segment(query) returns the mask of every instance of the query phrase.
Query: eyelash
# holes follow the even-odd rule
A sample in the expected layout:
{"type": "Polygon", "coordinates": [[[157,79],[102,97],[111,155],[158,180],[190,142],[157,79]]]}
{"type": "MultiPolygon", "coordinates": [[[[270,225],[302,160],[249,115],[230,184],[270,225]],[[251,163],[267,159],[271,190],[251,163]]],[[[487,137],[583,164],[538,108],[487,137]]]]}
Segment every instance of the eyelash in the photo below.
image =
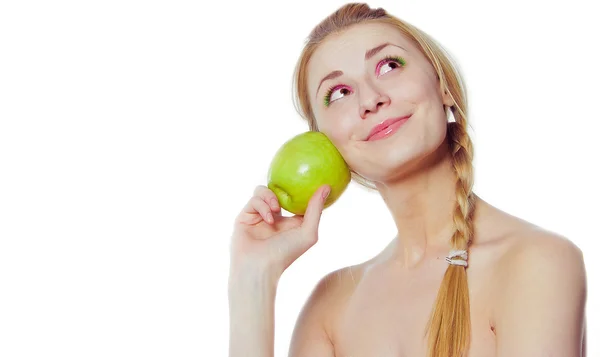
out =
{"type": "MultiPolygon", "coordinates": [[[[377,66],[377,70],[384,64],[388,62],[394,62],[398,64],[402,67],[406,66],[406,62],[403,58],[396,56],[387,56],[381,60],[378,64],[377,66]]],[[[327,107],[331,104],[330,101],[332,93],[336,90],[345,87],[347,87],[343,85],[333,85],[328,89],[324,98],[324,105],[327,107]]]]}

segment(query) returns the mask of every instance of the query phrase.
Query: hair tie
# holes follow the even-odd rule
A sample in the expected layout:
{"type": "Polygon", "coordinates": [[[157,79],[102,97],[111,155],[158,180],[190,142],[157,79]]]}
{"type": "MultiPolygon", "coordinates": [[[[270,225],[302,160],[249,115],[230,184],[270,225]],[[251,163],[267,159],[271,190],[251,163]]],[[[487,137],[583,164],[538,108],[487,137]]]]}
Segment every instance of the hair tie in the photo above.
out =
{"type": "Polygon", "coordinates": [[[468,256],[466,250],[451,250],[449,255],[445,258],[446,262],[452,265],[468,266],[467,265],[467,260],[468,256]],[[459,257],[463,259],[452,259],[456,257],[459,257]]]}

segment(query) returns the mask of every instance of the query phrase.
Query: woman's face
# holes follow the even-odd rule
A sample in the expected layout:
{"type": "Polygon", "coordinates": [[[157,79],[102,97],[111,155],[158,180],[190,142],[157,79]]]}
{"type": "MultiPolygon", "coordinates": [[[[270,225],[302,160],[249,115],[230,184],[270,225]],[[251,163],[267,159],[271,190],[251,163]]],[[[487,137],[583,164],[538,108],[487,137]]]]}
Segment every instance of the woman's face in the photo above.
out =
{"type": "Polygon", "coordinates": [[[449,95],[443,95],[435,71],[426,58],[401,32],[389,24],[356,24],[340,34],[330,36],[315,52],[308,65],[308,87],[311,103],[319,130],[328,136],[341,153],[352,170],[373,181],[384,182],[405,173],[438,148],[445,138],[447,118],[444,107],[453,105],[449,95]],[[393,125],[372,136],[373,129],[386,121],[393,125]],[[396,120],[409,115],[408,120],[396,120]]]}

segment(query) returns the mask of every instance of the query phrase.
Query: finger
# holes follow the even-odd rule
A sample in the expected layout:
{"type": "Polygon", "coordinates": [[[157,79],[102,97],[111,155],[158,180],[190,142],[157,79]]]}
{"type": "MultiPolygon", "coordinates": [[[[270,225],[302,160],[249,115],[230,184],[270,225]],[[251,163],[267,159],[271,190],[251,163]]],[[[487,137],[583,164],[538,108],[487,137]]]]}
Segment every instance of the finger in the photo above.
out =
{"type": "Polygon", "coordinates": [[[255,188],[254,195],[257,196],[261,197],[270,207],[273,212],[278,212],[280,211],[280,207],[278,199],[274,192],[267,187],[263,185],[260,185],[255,188]]]}
{"type": "Polygon", "coordinates": [[[259,214],[265,222],[270,223],[270,224],[274,222],[273,215],[272,215],[270,206],[261,198],[257,196],[253,196],[248,202],[248,203],[244,208],[243,212],[249,214],[259,214]]]}
{"type": "Polygon", "coordinates": [[[304,216],[303,229],[304,229],[311,234],[315,234],[318,232],[318,228],[324,205],[324,203],[331,190],[330,186],[326,185],[323,185],[314,193],[310,200],[306,211],[304,216]]]}

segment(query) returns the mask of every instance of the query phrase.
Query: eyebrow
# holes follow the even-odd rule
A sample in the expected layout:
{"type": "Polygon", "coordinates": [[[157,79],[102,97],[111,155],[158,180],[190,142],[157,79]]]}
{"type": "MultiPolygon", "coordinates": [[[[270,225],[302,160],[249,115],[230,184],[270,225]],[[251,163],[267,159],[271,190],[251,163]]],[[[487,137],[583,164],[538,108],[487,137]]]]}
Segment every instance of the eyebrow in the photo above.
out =
{"type": "MultiPolygon", "coordinates": [[[[365,61],[370,59],[386,47],[390,45],[400,48],[405,51],[408,52],[406,49],[398,45],[393,44],[389,42],[387,42],[373,48],[369,50],[365,53],[365,61]]],[[[339,70],[336,70],[331,72],[327,75],[321,80],[317,89],[316,94],[318,94],[320,88],[323,82],[327,80],[333,79],[343,75],[343,72],[339,70]]]]}

